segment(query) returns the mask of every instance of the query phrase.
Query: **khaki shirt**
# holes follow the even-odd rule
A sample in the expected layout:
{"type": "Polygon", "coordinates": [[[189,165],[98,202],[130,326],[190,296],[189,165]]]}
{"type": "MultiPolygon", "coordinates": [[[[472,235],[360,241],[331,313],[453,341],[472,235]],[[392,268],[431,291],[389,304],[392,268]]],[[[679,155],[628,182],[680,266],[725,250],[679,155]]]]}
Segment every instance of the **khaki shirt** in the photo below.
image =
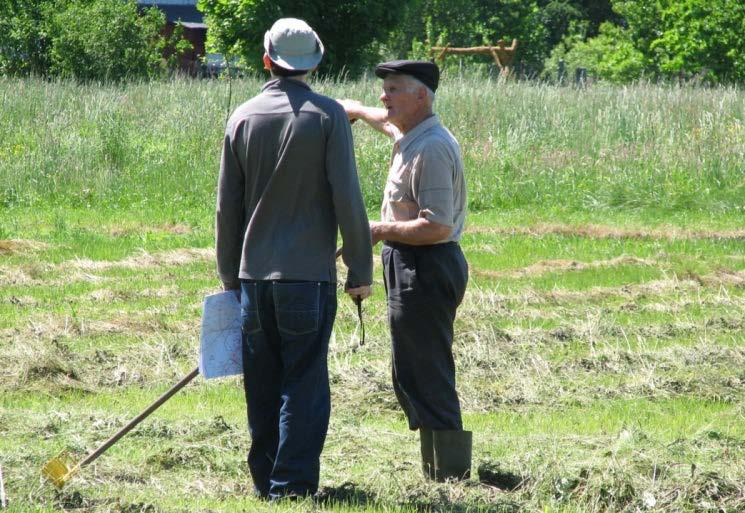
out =
{"type": "Polygon", "coordinates": [[[440,122],[439,117],[432,115],[404,135],[392,126],[395,141],[381,211],[381,220],[387,222],[412,220],[422,217],[434,222],[452,227],[451,235],[439,243],[461,240],[466,211],[466,191],[463,164],[459,144],[452,134],[440,122]]]}

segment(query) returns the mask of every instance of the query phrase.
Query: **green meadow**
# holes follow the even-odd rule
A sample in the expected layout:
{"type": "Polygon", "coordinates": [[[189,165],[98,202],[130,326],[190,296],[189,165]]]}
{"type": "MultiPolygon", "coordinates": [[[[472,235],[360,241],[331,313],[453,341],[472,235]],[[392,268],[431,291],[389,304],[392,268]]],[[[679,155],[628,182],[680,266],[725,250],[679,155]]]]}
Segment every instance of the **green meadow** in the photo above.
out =
{"type": "MultiPolygon", "coordinates": [[[[736,88],[687,88],[646,84],[621,87],[598,84],[582,89],[526,83],[502,83],[472,76],[445,75],[435,109],[461,143],[466,165],[470,212],[462,244],[471,268],[468,290],[456,322],[455,353],[465,428],[475,431],[472,479],[456,483],[430,483],[420,475],[417,434],[408,430],[390,385],[390,357],[381,269],[376,257],[375,294],[364,306],[367,342],[360,346],[356,309],[339,289],[339,309],[329,358],[333,416],[322,460],[321,489],[317,499],[272,505],[253,499],[245,459],[249,443],[241,379],[205,380],[199,377],[59,491],[41,478],[40,467],[64,449],[79,461],[197,365],[202,297],[218,290],[213,251],[213,211],[223,129],[228,111],[260,91],[261,79],[194,81],[185,79],[114,86],[0,78],[0,460],[8,511],[175,512],[603,512],[745,512],[745,92],[736,88]]],[[[359,123],[353,127],[360,180],[370,217],[376,219],[386,174],[391,142],[359,123]]],[[[376,103],[381,83],[373,78],[356,81],[317,80],[312,87],[326,95],[376,103]]]]}

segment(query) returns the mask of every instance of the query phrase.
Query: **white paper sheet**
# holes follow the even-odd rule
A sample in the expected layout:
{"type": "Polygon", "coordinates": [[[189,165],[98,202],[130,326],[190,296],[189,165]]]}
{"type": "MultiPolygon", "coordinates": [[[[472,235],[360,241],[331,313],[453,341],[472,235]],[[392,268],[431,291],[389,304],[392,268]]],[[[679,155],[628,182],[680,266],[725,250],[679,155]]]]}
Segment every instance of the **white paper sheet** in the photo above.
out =
{"type": "Polygon", "coordinates": [[[200,374],[206,379],[230,376],[243,373],[242,361],[240,303],[235,291],[225,291],[205,297],[201,327],[199,365],[200,374]]]}

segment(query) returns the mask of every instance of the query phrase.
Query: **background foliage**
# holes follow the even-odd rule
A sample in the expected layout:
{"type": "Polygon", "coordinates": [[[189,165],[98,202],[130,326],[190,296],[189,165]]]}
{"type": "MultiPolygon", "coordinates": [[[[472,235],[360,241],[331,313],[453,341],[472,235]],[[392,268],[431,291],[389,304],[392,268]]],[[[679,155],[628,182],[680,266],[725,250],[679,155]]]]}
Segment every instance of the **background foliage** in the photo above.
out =
{"type": "MultiPolygon", "coordinates": [[[[557,80],[561,61],[570,77],[577,67],[587,68],[590,77],[624,84],[637,79],[691,81],[711,83],[742,83],[745,78],[745,4],[740,0],[357,0],[199,0],[198,5],[208,22],[208,48],[241,61],[246,70],[261,72],[264,33],[279,16],[299,17],[311,23],[324,42],[327,52],[319,71],[327,75],[359,75],[378,61],[399,58],[432,59],[432,46],[475,47],[518,38],[519,46],[514,64],[518,77],[557,80]]],[[[168,66],[161,58],[163,47],[176,45],[177,38],[167,41],[159,34],[164,18],[154,10],[142,16],[133,0],[0,0],[0,74],[74,77],[85,80],[115,80],[160,76],[168,66]]],[[[447,56],[441,65],[445,68],[470,68],[484,75],[495,72],[491,57],[483,56],[447,56]]]]}
{"type": "MultiPolygon", "coordinates": [[[[401,22],[391,36],[389,49],[395,57],[403,57],[410,53],[417,58],[430,59],[429,47],[450,45],[454,47],[463,47],[495,44],[501,38],[509,44],[514,37],[520,41],[519,63],[531,69],[539,69],[547,49],[549,32],[542,21],[541,10],[535,0],[500,0],[496,1],[478,0],[416,0],[409,2],[401,22]]],[[[466,60],[487,65],[492,62],[491,58],[483,56],[466,60]]],[[[448,63],[456,63],[459,59],[449,58],[448,63]]]]}
{"type": "MultiPolygon", "coordinates": [[[[477,46],[519,39],[519,48],[515,65],[520,77],[542,76],[555,78],[559,61],[563,60],[570,71],[577,67],[586,67],[592,76],[616,82],[626,82],[641,78],[696,78],[714,82],[738,82],[745,76],[745,5],[739,0],[633,0],[402,0],[398,2],[332,2],[317,0],[311,2],[251,0],[201,0],[199,5],[208,16],[211,43],[216,50],[242,56],[250,69],[258,69],[263,32],[280,16],[302,17],[317,29],[329,51],[321,71],[337,72],[343,69],[355,74],[376,60],[395,58],[432,58],[431,47],[449,45],[454,47],[477,46]]],[[[445,58],[444,67],[474,66],[485,72],[494,67],[488,56],[453,56],[445,58]]]]}
{"type": "Polygon", "coordinates": [[[166,18],[159,9],[147,9],[140,13],[134,0],[5,0],[0,6],[0,73],[11,75],[34,75],[73,78],[80,80],[117,81],[132,79],[152,78],[161,75],[170,64],[162,59],[163,49],[168,45],[173,45],[176,51],[170,63],[174,62],[178,55],[189,43],[176,37],[166,39],[160,33],[166,18]]]}
{"type": "Polygon", "coordinates": [[[664,76],[699,74],[710,80],[742,80],[745,76],[745,3],[739,0],[705,0],[659,1],[643,0],[639,1],[614,1],[614,7],[627,22],[632,40],[639,51],[646,57],[647,71],[664,76]]]}
{"type": "Polygon", "coordinates": [[[377,59],[379,42],[393,26],[396,19],[397,9],[401,2],[396,0],[347,0],[330,2],[326,0],[283,0],[270,2],[261,0],[200,0],[198,6],[205,14],[209,28],[208,43],[220,53],[240,57],[248,69],[259,70],[263,67],[261,60],[264,33],[269,29],[275,20],[281,17],[295,17],[304,19],[315,29],[324,43],[326,54],[319,71],[330,73],[350,72],[356,74],[377,59]]]}
{"type": "Polygon", "coordinates": [[[54,76],[73,77],[83,80],[103,79],[117,81],[127,78],[144,78],[158,74],[161,64],[161,56],[165,41],[159,33],[164,23],[164,16],[158,9],[148,9],[143,16],[138,15],[136,3],[105,0],[70,2],[66,9],[51,13],[48,20],[50,46],[49,55],[50,65],[49,70],[54,76]]]}

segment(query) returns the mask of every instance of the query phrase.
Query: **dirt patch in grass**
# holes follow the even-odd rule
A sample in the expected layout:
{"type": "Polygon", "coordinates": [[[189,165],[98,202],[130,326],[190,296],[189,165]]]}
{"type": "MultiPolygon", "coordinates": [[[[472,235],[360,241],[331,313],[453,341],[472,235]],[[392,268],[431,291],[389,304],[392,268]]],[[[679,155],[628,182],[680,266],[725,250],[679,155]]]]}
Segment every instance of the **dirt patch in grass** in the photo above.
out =
{"type": "Polygon", "coordinates": [[[109,234],[114,237],[121,237],[136,234],[138,235],[146,233],[165,233],[177,235],[185,235],[193,233],[193,229],[188,225],[176,223],[164,223],[166,224],[155,226],[144,226],[140,225],[124,226],[119,226],[111,227],[108,231],[109,234]]]}
{"type": "Polygon", "coordinates": [[[143,251],[138,254],[119,261],[95,261],[87,259],[76,259],[65,262],[57,267],[62,270],[69,269],[76,269],[86,271],[99,271],[113,269],[125,269],[138,270],[162,266],[171,266],[188,265],[197,262],[211,260],[215,258],[213,249],[201,248],[185,248],[151,254],[143,251]]]}
{"type": "Polygon", "coordinates": [[[192,470],[211,470],[222,465],[218,463],[218,448],[206,445],[197,445],[185,446],[183,444],[173,447],[168,447],[147,458],[146,463],[151,466],[164,470],[178,469],[181,468],[192,470]]]}
{"type": "Polygon", "coordinates": [[[9,390],[26,390],[35,389],[47,391],[52,390],[92,390],[81,379],[80,358],[69,351],[63,346],[52,341],[42,341],[37,339],[6,345],[0,347],[0,361],[7,362],[0,370],[0,389],[9,390]]]}
{"type": "Polygon", "coordinates": [[[20,239],[9,239],[7,240],[0,240],[0,254],[12,254],[23,253],[31,251],[40,251],[48,249],[52,246],[42,242],[32,240],[20,239]]]}
{"type": "Polygon", "coordinates": [[[37,270],[35,268],[31,269],[23,267],[1,266],[0,269],[0,283],[1,283],[7,286],[28,286],[42,284],[43,282],[38,276],[37,270]]]}
{"type": "Polygon", "coordinates": [[[124,259],[115,261],[96,261],[88,259],[73,259],[54,265],[48,265],[0,266],[0,282],[7,285],[42,286],[53,286],[64,285],[75,282],[103,283],[112,278],[99,276],[92,273],[118,269],[137,271],[163,267],[190,265],[199,262],[214,261],[214,249],[208,248],[183,248],[174,250],[154,253],[148,253],[144,251],[124,259]]]}
{"type": "Polygon", "coordinates": [[[574,290],[556,289],[537,294],[545,300],[556,301],[569,301],[592,302],[609,297],[623,297],[629,299],[637,299],[641,297],[654,296],[677,292],[696,290],[703,288],[698,280],[683,278],[672,278],[670,279],[656,280],[639,284],[624,285],[617,287],[595,287],[585,290],[574,290]]]}
{"type": "Polygon", "coordinates": [[[13,305],[20,307],[33,307],[39,304],[35,298],[27,296],[11,296],[4,300],[13,305]]]}
{"type": "Polygon", "coordinates": [[[467,229],[468,233],[479,233],[509,235],[526,235],[531,236],[554,235],[600,239],[648,239],[671,240],[704,239],[723,240],[732,240],[745,239],[745,229],[735,230],[685,230],[673,227],[661,229],[632,229],[593,224],[579,225],[540,223],[532,226],[514,227],[471,227],[467,229]]]}
{"type": "Polygon", "coordinates": [[[574,260],[543,260],[522,268],[503,271],[498,271],[479,269],[472,270],[472,273],[477,276],[493,278],[513,278],[534,277],[549,273],[579,271],[612,267],[637,265],[640,266],[653,266],[658,264],[653,260],[624,255],[612,259],[587,262],[583,262],[574,260]]]}

